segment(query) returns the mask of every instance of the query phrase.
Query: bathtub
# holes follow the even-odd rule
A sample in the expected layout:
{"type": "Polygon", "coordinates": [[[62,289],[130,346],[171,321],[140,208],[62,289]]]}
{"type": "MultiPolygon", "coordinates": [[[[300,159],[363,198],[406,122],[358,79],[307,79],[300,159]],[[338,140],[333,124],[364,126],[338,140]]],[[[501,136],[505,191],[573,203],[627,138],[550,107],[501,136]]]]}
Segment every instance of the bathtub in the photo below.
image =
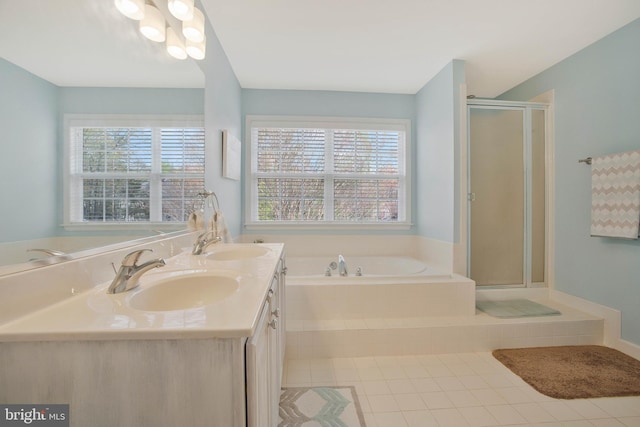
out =
{"type": "Polygon", "coordinates": [[[443,316],[473,316],[475,312],[475,283],[466,277],[441,271],[417,259],[406,256],[345,256],[349,275],[345,277],[338,275],[337,270],[331,270],[331,276],[324,275],[328,266],[338,261],[337,256],[287,257],[286,307],[287,321],[395,318],[409,318],[443,316]],[[355,276],[359,266],[362,272],[362,276],[355,276]]]}
{"type": "Polygon", "coordinates": [[[335,282],[337,278],[359,280],[363,278],[407,278],[421,276],[435,276],[450,277],[450,275],[437,270],[416,259],[404,256],[345,256],[349,275],[341,278],[336,270],[331,270],[329,264],[338,262],[338,257],[294,257],[288,258],[288,274],[300,280],[314,282],[318,279],[325,280],[330,283],[335,282]],[[332,276],[326,276],[326,269],[329,268],[332,276]],[[359,269],[361,276],[357,275],[359,269]]]}

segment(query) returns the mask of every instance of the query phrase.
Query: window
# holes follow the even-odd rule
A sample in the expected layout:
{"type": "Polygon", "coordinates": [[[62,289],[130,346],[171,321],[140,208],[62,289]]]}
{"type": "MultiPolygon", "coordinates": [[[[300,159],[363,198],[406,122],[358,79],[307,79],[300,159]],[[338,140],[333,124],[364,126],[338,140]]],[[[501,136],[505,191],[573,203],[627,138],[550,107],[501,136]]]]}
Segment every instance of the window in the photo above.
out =
{"type": "Polygon", "coordinates": [[[248,152],[247,201],[247,225],[301,224],[350,225],[405,225],[409,223],[408,177],[407,156],[410,124],[409,120],[389,120],[306,118],[288,118],[248,116],[246,129],[251,141],[248,152]]]}
{"type": "Polygon", "coordinates": [[[202,118],[186,117],[114,116],[86,116],[66,115],[65,119],[67,159],[65,179],[66,200],[65,225],[132,224],[167,223],[180,224],[185,222],[192,211],[203,205],[197,194],[204,189],[204,131],[202,118]]]}

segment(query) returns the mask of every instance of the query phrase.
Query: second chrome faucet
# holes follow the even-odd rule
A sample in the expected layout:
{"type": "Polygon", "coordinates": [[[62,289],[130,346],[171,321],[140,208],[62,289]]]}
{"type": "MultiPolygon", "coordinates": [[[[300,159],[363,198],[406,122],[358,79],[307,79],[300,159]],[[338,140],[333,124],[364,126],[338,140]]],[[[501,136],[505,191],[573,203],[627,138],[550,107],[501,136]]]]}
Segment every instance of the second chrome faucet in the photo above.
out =
{"type": "Polygon", "coordinates": [[[194,245],[192,252],[193,255],[199,255],[203,254],[205,250],[209,245],[217,243],[223,240],[220,236],[216,235],[214,231],[206,231],[198,236],[194,245]]]}

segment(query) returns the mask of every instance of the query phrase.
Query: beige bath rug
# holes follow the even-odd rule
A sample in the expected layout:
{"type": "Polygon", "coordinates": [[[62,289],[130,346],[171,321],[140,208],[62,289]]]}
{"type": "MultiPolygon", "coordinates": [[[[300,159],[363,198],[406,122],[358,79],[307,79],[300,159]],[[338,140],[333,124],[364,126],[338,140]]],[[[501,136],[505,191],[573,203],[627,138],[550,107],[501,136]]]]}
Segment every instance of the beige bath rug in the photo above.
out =
{"type": "Polygon", "coordinates": [[[586,346],[569,346],[526,348],[494,350],[493,356],[538,391],[548,396],[561,399],[631,396],[640,395],[640,361],[611,348],[600,346],[590,345],[586,346]]]}
{"type": "Polygon", "coordinates": [[[351,427],[365,427],[364,418],[354,386],[339,386],[337,387],[288,387],[282,389],[280,404],[280,422],[277,427],[301,427],[305,426],[312,427],[320,426],[351,427]]]}

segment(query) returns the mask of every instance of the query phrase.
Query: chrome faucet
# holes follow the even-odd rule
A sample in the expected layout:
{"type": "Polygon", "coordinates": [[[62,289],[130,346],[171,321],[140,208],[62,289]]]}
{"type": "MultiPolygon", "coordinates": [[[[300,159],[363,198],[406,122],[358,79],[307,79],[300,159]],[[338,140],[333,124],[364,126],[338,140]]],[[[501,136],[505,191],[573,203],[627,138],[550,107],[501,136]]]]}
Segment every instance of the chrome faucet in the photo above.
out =
{"type": "Polygon", "coordinates": [[[107,293],[112,294],[125,292],[138,286],[140,277],[147,271],[153,268],[161,267],[165,265],[165,261],[161,258],[152,260],[137,266],[137,261],[144,252],[153,250],[148,249],[144,249],[129,253],[124,258],[116,276],[109,287],[107,293]]]}
{"type": "Polygon", "coordinates": [[[338,259],[338,271],[340,276],[348,276],[347,265],[345,260],[343,256],[339,254],[338,259]]]}
{"type": "Polygon", "coordinates": [[[217,243],[223,240],[221,237],[216,235],[215,232],[210,230],[203,233],[198,236],[194,245],[192,252],[193,255],[201,255],[209,245],[217,243]]]}

